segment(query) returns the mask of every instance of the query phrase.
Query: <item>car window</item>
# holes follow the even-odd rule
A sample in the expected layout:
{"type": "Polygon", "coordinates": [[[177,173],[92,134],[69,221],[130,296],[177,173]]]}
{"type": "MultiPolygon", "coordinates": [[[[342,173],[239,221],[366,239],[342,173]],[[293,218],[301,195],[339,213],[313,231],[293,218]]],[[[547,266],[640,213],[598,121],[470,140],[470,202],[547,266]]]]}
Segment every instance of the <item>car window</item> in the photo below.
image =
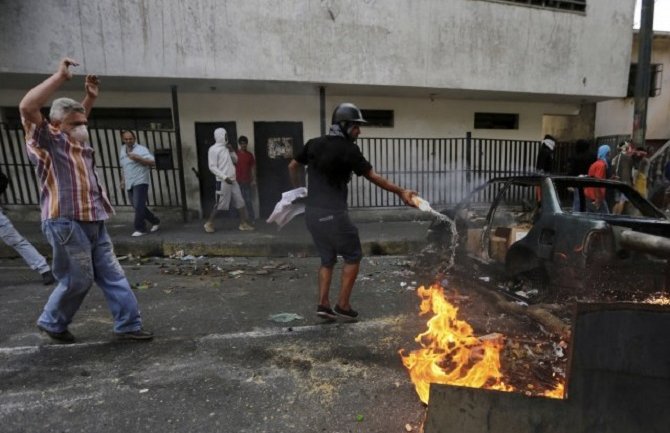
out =
{"type": "Polygon", "coordinates": [[[458,216],[461,220],[466,221],[469,227],[481,227],[485,225],[490,208],[493,201],[505,184],[500,182],[487,183],[476,188],[473,191],[459,206],[458,216]]]}
{"type": "Polygon", "coordinates": [[[509,227],[523,225],[531,225],[538,214],[541,204],[541,197],[538,186],[530,185],[508,184],[505,189],[501,191],[494,208],[492,209],[491,222],[491,227],[509,227]]]}
{"type": "Polygon", "coordinates": [[[553,183],[560,203],[561,211],[568,213],[585,213],[618,214],[624,216],[658,218],[663,216],[652,204],[631,188],[623,184],[603,182],[599,183],[593,180],[560,180],[554,179],[553,183]],[[594,197],[604,197],[604,205],[596,208],[594,197]]]}

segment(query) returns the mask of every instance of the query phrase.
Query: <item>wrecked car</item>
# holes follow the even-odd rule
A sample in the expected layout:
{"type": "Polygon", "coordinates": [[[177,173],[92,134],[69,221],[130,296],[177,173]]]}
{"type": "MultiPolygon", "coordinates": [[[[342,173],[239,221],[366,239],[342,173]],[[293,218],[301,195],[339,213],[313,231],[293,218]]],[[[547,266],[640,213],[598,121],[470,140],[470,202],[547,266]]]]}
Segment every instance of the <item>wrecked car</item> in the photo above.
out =
{"type": "MultiPolygon", "coordinates": [[[[491,275],[501,276],[507,281],[522,282],[525,288],[546,293],[554,285],[583,289],[588,287],[616,285],[624,290],[645,288],[651,291],[667,290],[666,275],[670,275],[667,260],[670,255],[670,219],[632,188],[622,182],[582,177],[531,175],[495,178],[477,188],[453,209],[441,212],[455,220],[458,241],[455,247],[457,267],[465,272],[482,268],[491,275]],[[595,189],[611,204],[596,209],[592,200],[595,189]],[[618,215],[611,212],[615,201],[622,201],[626,204],[618,215]]],[[[450,224],[446,222],[435,222],[430,225],[428,239],[448,249],[453,245],[450,224]]]]}

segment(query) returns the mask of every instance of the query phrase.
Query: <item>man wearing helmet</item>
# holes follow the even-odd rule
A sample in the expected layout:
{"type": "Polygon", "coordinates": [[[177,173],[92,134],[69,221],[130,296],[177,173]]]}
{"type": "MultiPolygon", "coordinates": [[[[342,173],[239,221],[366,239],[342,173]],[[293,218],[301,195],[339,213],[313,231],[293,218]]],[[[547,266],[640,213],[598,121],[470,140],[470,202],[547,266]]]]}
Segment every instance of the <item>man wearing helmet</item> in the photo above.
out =
{"type": "Polygon", "coordinates": [[[411,198],[418,193],[400,187],[378,174],[362,154],[355,142],[360,133],[360,125],[366,123],[359,109],[352,103],[341,103],[333,112],[332,125],[328,134],[308,141],[301,152],[288,164],[292,185],[297,188],[301,183],[301,165],[307,165],[307,177],[309,185],[309,191],[306,203],[306,224],[321,258],[321,265],[318,273],[319,301],[317,308],[317,316],[328,319],[333,319],[338,315],[350,318],[356,318],[358,313],[351,308],[350,297],[359,269],[362,253],[358,230],[349,218],[347,202],[348,186],[352,173],[363,176],[376,185],[399,196],[407,206],[414,206],[411,198]],[[330,307],[329,291],[337,255],[341,255],[344,260],[339,297],[334,309],[330,307]]]}

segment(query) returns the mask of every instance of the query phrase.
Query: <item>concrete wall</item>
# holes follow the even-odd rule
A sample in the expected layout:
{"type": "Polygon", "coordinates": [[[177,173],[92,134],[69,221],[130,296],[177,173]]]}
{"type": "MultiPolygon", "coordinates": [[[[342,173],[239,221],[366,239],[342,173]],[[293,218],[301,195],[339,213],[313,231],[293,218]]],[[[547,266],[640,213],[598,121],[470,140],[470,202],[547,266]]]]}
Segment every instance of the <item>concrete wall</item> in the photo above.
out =
{"type": "Polygon", "coordinates": [[[367,0],[314,0],[189,0],[139,1],[135,0],[59,1],[22,0],[4,2],[0,19],[0,73],[51,73],[64,54],[82,61],[81,71],[116,77],[174,77],[204,79],[276,81],[399,86],[453,90],[481,90],[607,98],[623,96],[630,57],[627,48],[632,31],[634,0],[588,0],[586,13],[571,13],[486,0],[367,0]]]}
{"type": "MultiPolygon", "coordinates": [[[[647,112],[647,127],[646,138],[653,140],[665,140],[670,139],[670,89],[670,33],[666,32],[657,34],[653,42],[651,63],[658,63],[663,64],[664,68],[661,85],[662,89],[659,96],[649,98],[647,112]]],[[[597,136],[608,135],[623,135],[632,133],[634,106],[634,98],[622,98],[603,102],[597,104],[596,123],[595,131],[597,136]]],[[[635,37],[632,45],[633,51],[632,62],[637,64],[637,37],[635,37]]]]}

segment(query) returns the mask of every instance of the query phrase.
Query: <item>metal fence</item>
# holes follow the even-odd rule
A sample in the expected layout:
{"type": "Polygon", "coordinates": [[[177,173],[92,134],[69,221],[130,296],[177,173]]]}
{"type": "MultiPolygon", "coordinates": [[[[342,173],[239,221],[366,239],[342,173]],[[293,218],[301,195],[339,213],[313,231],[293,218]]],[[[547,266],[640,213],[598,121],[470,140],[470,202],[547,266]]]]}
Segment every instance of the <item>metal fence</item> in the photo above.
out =
{"type": "MultiPolygon", "coordinates": [[[[462,138],[429,139],[425,138],[359,138],[358,143],[363,153],[377,172],[398,185],[418,191],[420,195],[434,205],[448,205],[457,203],[476,187],[495,177],[533,173],[538,151],[541,143],[537,141],[486,139],[466,137],[462,138]]],[[[403,205],[396,195],[381,189],[362,178],[354,176],[350,185],[349,204],[350,208],[381,207],[393,207],[403,205]]],[[[559,168],[568,157],[570,146],[558,144],[554,164],[559,168]]]]}
{"type": "Polygon", "coordinates": [[[631,140],[631,135],[609,135],[607,136],[601,136],[596,139],[596,146],[599,146],[603,144],[606,144],[610,146],[612,153],[612,155],[616,155],[618,146],[622,141],[627,140],[631,140]]]}
{"type": "MultiPolygon", "coordinates": [[[[399,185],[416,190],[433,205],[445,206],[457,203],[476,187],[495,177],[533,173],[540,145],[539,141],[472,138],[469,134],[461,138],[358,138],[358,145],[378,173],[399,185]]],[[[24,150],[24,137],[21,129],[0,123],[0,169],[13,180],[7,191],[0,199],[0,203],[16,205],[39,205],[39,190],[35,172],[24,150]]],[[[153,207],[181,207],[179,173],[174,130],[141,130],[135,132],[140,143],[146,145],[157,157],[161,156],[170,168],[152,171],[149,205],[153,207]]],[[[119,129],[91,128],[90,133],[100,182],[105,187],[113,206],[131,206],[120,186],[119,150],[122,145],[119,129]]],[[[350,184],[349,204],[350,208],[395,207],[403,205],[397,196],[379,188],[362,178],[354,176],[350,184]]],[[[555,151],[553,172],[560,173],[565,172],[566,163],[574,151],[574,143],[558,143],[555,151]]]]}
{"type": "MultiPolygon", "coordinates": [[[[11,181],[7,191],[0,198],[0,203],[14,205],[38,205],[40,192],[34,168],[30,162],[24,149],[25,143],[23,131],[20,127],[0,123],[0,170],[8,175],[11,181]]],[[[156,156],[161,169],[151,171],[151,186],[148,200],[151,207],[181,207],[178,162],[176,152],[175,132],[171,130],[140,130],[135,132],[138,142],[148,147],[156,156]]],[[[131,206],[120,184],[121,176],[121,168],[119,162],[119,151],[122,145],[120,129],[90,128],[91,146],[95,149],[95,159],[99,181],[106,190],[113,206],[131,206]]]]}

